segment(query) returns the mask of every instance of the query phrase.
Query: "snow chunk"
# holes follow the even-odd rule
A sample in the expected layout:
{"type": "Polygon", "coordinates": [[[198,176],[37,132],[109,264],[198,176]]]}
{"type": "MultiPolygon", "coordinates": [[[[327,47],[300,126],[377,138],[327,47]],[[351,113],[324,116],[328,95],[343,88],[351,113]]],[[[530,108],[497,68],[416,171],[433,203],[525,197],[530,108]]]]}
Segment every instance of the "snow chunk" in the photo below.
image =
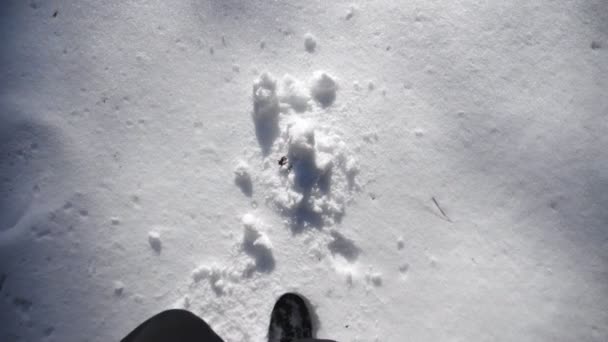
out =
{"type": "Polygon", "coordinates": [[[160,253],[162,248],[162,244],[160,236],[160,233],[154,231],[150,231],[148,234],[148,241],[151,247],[156,253],[160,253]]]}
{"type": "Polygon", "coordinates": [[[279,104],[276,92],[277,87],[276,80],[273,75],[267,72],[263,72],[253,84],[254,114],[255,120],[276,120],[279,113],[279,104]]]}
{"type": "Polygon", "coordinates": [[[201,265],[194,270],[192,271],[191,276],[193,281],[197,283],[204,279],[209,277],[212,271],[209,267],[201,265]]]}
{"type": "Polygon", "coordinates": [[[270,240],[266,234],[260,234],[260,236],[253,242],[253,246],[262,248],[269,251],[272,250],[272,244],[270,240]]]}
{"type": "Polygon", "coordinates": [[[253,192],[253,185],[249,169],[249,165],[244,161],[240,161],[237,165],[234,171],[235,179],[235,183],[241,190],[246,196],[251,196],[253,192]]]}
{"type": "Polygon", "coordinates": [[[213,280],[211,284],[212,287],[215,292],[219,294],[224,292],[226,286],[226,282],[221,278],[216,278],[218,279],[213,280]]]}
{"type": "Polygon", "coordinates": [[[282,78],[278,93],[279,100],[283,103],[287,104],[297,112],[301,112],[305,111],[308,107],[308,103],[310,99],[310,96],[308,91],[302,83],[290,75],[286,73],[282,78]]]}
{"type": "Polygon", "coordinates": [[[314,126],[311,121],[305,119],[297,118],[288,128],[288,134],[289,138],[288,142],[290,159],[295,160],[313,160],[315,151],[314,147],[315,143],[314,126]]]}
{"type": "Polygon", "coordinates": [[[285,189],[281,188],[273,193],[274,201],[277,206],[282,210],[289,212],[299,206],[303,199],[303,195],[291,189],[285,189]]]}
{"type": "Polygon", "coordinates": [[[326,174],[331,171],[331,170],[333,166],[333,157],[330,153],[320,152],[317,154],[316,161],[316,165],[319,170],[322,174],[326,174]]]}
{"type": "Polygon", "coordinates": [[[222,278],[223,278],[225,272],[216,265],[210,267],[202,265],[192,271],[191,275],[192,279],[195,283],[199,283],[202,279],[208,279],[212,290],[217,294],[221,294],[224,292],[225,282],[222,278]]]}
{"type": "Polygon", "coordinates": [[[311,33],[306,33],[304,37],[304,45],[307,52],[312,53],[315,51],[317,44],[316,39],[315,35],[314,37],[311,33]]]}
{"type": "Polygon", "coordinates": [[[248,213],[244,215],[243,216],[241,220],[241,221],[243,225],[246,229],[250,229],[257,230],[257,219],[253,214],[249,213],[248,213]]]}
{"type": "Polygon", "coordinates": [[[222,294],[224,291],[225,282],[222,279],[222,272],[217,266],[213,266],[215,267],[212,267],[209,275],[209,282],[212,288],[216,294],[222,294]]]}
{"type": "Polygon", "coordinates": [[[234,171],[235,177],[240,178],[250,177],[249,176],[249,167],[247,163],[243,161],[240,161],[234,171]]]}
{"type": "Polygon", "coordinates": [[[318,102],[324,107],[330,106],[335,100],[336,96],[336,92],[338,87],[334,77],[327,73],[323,71],[318,71],[314,73],[312,80],[311,93],[314,99],[318,102]]]}
{"type": "Polygon", "coordinates": [[[359,171],[358,160],[354,157],[351,156],[347,158],[346,163],[346,170],[347,174],[351,175],[356,175],[359,171]]]}
{"type": "Polygon", "coordinates": [[[253,271],[268,272],[272,271],[274,269],[275,261],[272,252],[273,247],[270,238],[263,232],[259,228],[259,220],[252,214],[248,213],[243,216],[242,221],[244,227],[244,231],[242,245],[243,250],[251,257],[255,260],[255,267],[248,267],[246,272],[249,277],[253,271]]]}
{"type": "Polygon", "coordinates": [[[264,233],[259,230],[257,218],[252,214],[245,214],[242,219],[244,230],[243,241],[243,245],[247,247],[248,246],[258,247],[269,250],[273,249],[269,238],[264,233]]]}

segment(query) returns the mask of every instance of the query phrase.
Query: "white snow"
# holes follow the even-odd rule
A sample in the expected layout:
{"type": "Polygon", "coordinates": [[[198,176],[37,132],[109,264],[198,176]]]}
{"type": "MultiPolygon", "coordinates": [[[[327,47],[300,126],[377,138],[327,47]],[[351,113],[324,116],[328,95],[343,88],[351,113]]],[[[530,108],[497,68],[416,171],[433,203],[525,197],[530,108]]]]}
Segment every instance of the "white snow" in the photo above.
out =
{"type": "Polygon", "coordinates": [[[0,5],[3,43],[0,63],[0,341],[117,341],[155,313],[173,307],[185,308],[204,318],[225,341],[264,341],[273,304],[282,293],[293,290],[307,297],[320,324],[319,337],[343,341],[445,341],[608,341],[607,261],[608,257],[608,120],[607,5],[600,0],[478,1],[173,1],[92,1],[64,2],[7,0],[0,5]]]}

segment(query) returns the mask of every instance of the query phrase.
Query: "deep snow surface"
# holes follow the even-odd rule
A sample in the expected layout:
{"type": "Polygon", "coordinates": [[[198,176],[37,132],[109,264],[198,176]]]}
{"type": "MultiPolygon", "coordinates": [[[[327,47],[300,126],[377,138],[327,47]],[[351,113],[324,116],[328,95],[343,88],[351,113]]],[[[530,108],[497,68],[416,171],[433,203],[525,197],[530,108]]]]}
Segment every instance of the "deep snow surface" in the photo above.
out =
{"type": "Polygon", "coordinates": [[[320,336],[347,341],[608,341],[608,3],[602,0],[476,1],[236,1],[69,1],[8,0],[0,4],[0,218],[0,341],[117,341],[146,318],[166,308],[184,307],[204,317],[226,341],[264,341],[274,300],[285,291],[300,291],[312,302],[320,336]]]}

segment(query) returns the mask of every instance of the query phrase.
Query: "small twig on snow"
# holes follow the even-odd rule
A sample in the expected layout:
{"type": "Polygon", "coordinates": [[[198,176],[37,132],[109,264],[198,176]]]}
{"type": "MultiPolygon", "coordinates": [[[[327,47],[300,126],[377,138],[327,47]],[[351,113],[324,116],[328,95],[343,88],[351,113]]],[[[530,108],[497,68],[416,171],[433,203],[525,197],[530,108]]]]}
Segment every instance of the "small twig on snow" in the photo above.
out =
{"type": "Polygon", "coordinates": [[[436,197],[432,197],[432,200],[440,212],[443,216],[448,222],[452,222],[450,218],[449,218],[445,212],[441,207],[438,202],[435,198],[436,197]]]}

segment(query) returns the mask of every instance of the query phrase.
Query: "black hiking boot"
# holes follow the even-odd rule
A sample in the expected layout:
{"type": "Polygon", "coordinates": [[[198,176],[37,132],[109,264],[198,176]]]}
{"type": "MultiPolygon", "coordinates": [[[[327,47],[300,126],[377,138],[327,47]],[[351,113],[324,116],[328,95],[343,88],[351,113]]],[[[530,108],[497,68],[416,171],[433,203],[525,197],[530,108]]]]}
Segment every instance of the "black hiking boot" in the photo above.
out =
{"type": "Polygon", "coordinates": [[[268,335],[268,342],[291,342],[303,339],[311,339],[313,334],[312,323],[311,316],[305,301],[301,296],[293,293],[286,293],[279,298],[274,307],[272,312],[271,317],[268,335]]]}

